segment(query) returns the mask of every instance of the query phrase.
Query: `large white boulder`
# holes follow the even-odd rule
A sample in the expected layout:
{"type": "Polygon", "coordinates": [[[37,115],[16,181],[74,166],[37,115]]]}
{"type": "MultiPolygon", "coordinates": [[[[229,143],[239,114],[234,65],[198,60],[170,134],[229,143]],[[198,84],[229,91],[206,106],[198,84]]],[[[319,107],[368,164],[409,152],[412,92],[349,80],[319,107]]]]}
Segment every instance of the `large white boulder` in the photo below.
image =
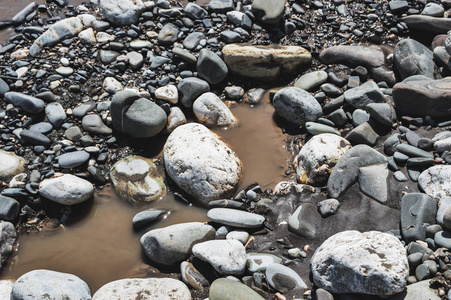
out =
{"type": "Polygon", "coordinates": [[[194,123],[190,123],[177,127],[170,135],[167,140],[163,151],[166,170],[169,175],[175,182],[182,189],[205,205],[214,200],[231,197],[235,191],[242,176],[243,167],[241,162],[233,150],[228,147],[220,138],[203,125],[194,123]]]}

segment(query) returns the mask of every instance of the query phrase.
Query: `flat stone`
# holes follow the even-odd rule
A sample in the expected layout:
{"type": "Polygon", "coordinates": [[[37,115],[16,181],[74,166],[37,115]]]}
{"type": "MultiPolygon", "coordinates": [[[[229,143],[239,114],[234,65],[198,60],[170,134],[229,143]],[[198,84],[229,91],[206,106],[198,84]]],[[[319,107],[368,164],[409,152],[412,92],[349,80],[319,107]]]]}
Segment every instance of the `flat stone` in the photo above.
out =
{"type": "Polygon", "coordinates": [[[48,146],[51,144],[51,140],[45,135],[38,132],[25,129],[21,131],[20,132],[20,138],[30,143],[30,144],[37,145],[48,146]]]}
{"type": "Polygon", "coordinates": [[[69,152],[60,156],[59,155],[58,162],[61,168],[72,168],[77,167],[86,163],[89,159],[90,155],[85,151],[76,151],[72,152],[69,152]]]}
{"type": "Polygon", "coordinates": [[[305,90],[311,92],[315,91],[320,85],[326,82],[328,78],[328,74],[324,71],[314,71],[303,75],[298,79],[295,81],[294,86],[305,90]]]}
{"type": "Polygon", "coordinates": [[[290,231],[302,237],[307,238],[312,238],[316,237],[317,230],[314,221],[315,216],[319,216],[318,215],[316,206],[312,203],[303,203],[298,207],[288,219],[288,227],[290,231]]]}
{"type": "Polygon", "coordinates": [[[52,201],[65,205],[74,205],[83,202],[87,200],[92,196],[94,192],[94,188],[90,182],[86,180],[70,174],[63,174],[65,175],[44,180],[40,183],[39,187],[39,191],[40,195],[52,201]]]}
{"type": "Polygon", "coordinates": [[[102,85],[105,91],[111,94],[114,94],[118,92],[123,90],[123,86],[122,85],[118,80],[113,77],[106,77],[104,80],[103,85],[102,85]]]}
{"type": "Polygon", "coordinates": [[[187,123],[187,121],[185,115],[184,115],[182,110],[178,107],[171,107],[169,117],[168,115],[167,129],[168,133],[171,133],[177,127],[187,123]]]}
{"type": "Polygon", "coordinates": [[[235,209],[225,208],[213,208],[208,211],[207,216],[211,221],[224,225],[227,225],[239,228],[257,228],[263,225],[264,220],[265,222],[265,217],[257,214],[239,210],[235,209]]]}
{"type": "Polygon", "coordinates": [[[179,31],[178,27],[170,23],[166,23],[160,31],[158,35],[158,41],[160,44],[167,45],[173,44],[177,39],[179,31]]]}
{"type": "Polygon", "coordinates": [[[392,300],[413,300],[422,299],[437,300],[441,299],[436,293],[435,289],[430,288],[430,283],[429,285],[430,280],[424,280],[419,282],[408,285],[405,290],[391,297],[392,300]]]}
{"type": "Polygon", "coordinates": [[[406,23],[411,31],[418,31],[435,35],[440,34],[446,34],[451,28],[451,19],[445,18],[438,18],[430,16],[420,15],[409,15],[411,16],[403,17],[401,20],[406,23]]]}
{"type": "Polygon", "coordinates": [[[396,146],[396,149],[400,152],[410,157],[419,157],[430,158],[434,158],[433,154],[410,145],[404,144],[400,144],[396,146]]]}
{"type": "Polygon", "coordinates": [[[439,247],[451,248],[451,232],[447,231],[440,231],[435,234],[434,239],[435,242],[438,248],[439,247]]]}
{"type": "Polygon", "coordinates": [[[0,268],[4,269],[3,268],[13,252],[13,248],[16,241],[17,234],[14,226],[12,223],[5,221],[7,222],[1,222],[0,225],[0,268]]]}
{"type": "Polygon", "coordinates": [[[19,214],[20,210],[20,203],[14,199],[12,198],[0,195],[0,220],[10,221],[12,222],[16,219],[19,214]]]}
{"type": "Polygon", "coordinates": [[[281,293],[285,294],[296,288],[301,288],[306,290],[307,286],[300,276],[292,269],[288,267],[281,264],[274,263],[269,265],[268,265],[265,271],[266,278],[270,286],[277,291],[281,293]]]}
{"type": "Polygon", "coordinates": [[[370,103],[366,105],[366,109],[370,115],[380,123],[385,126],[390,127],[396,122],[396,115],[395,111],[393,107],[387,103],[370,103]]]}
{"type": "Polygon", "coordinates": [[[360,167],[359,172],[358,180],[360,188],[362,192],[372,198],[381,203],[387,202],[389,193],[387,180],[388,182],[389,171],[386,163],[381,163],[383,164],[378,164],[360,167]]]}
{"type": "MultiPolygon", "coordinates": [[[[191,32],[183,41],[183,45],[185,49],[192,50],[194,49],[200,44],[201,40],[202,40],[206,38],[205,34],[201,32],[191,32]]],[[[211,0],[210,4],[212,2],[211,0]]]]}
{"type": "Polygon", "coordinates": [[[155,97],[158,99],[164,100],[169,102],[175,105],[178,101],[178,91],[176,86],[174,85],[166,85],[155,90],[155,97]]]}
{"type": "Polygon", "coordinates": [[[401,200],[401,233],[404,240],[408,243],[417,240],[426,240],[426,229],[430,224],[434,224],[437,210],[437,204],[433,198],[423,193],[408,193],[401,200]]]}
{"type": "Polygon", "coordinates": [[[353,145],[361,144],[365,144],[370,146],[374,146],[376,143],[379,136],[368,122],[366,122],[354,128],[351,132],[350,132],[346,135],[346,139],[353,145]]]}
{"type": "Polygon", "coordinates": [[[235,10],[234,9],[234,4],[233,0],[213,0],[209,2],[208,6],[213,12],[220,13],[226,13],[229,11],[235,10]]]}

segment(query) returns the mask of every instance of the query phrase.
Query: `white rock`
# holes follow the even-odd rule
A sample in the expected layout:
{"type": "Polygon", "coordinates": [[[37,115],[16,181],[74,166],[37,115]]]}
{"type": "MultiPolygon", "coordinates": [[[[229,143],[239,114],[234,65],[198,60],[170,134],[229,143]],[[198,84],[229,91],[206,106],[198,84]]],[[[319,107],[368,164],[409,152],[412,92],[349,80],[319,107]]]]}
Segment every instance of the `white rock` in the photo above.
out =
{"type": "Polygon", "coordinates": [[[238,122],[235,117],[227,106],[218,96],[211,92],[208,92],[203,94],[196,99],[193,104],[193,109],[194,113],[199,121],[203,124],[207,126],[234,126],[238,124],[238,122]]]}
{"type": "Polygon", "coordinates": [[[98,32],[96,35],[96,40],[100,43],[102,43],[114,41],[116,37],[105,32],[98,32]]]}
{"type": "Polygon", "coordinates": [[[303,183],[314,184],[312,183],[321,184],[326,183],[332,169],[343,154],[351,148],[351,144],[345,139],[339,136],[332,134],[320,134],[312,137],[302,148],[296,158],[297,165],[296,174],[299,182],[303,183]]]}
{"type": "Polygon", "coordinates": [[[40,183],[39,189],[39,193],[44,197],[55,202],[65,205],[72,205],[80,203],[85,201],[89,199],[92,195],[94,191],[93,185],[89,181],[70,174],[66,174],[59,177],[50,178],[45,180],[40,183]]]}
{"type": "Polygon", "coordinates": [[[451,180],[448,179],[451,177],[451,165],[437,165],[429,168],[422,172],[419,177],[418,180],[419,187],[427,194],[434,198],[434,199],[438,200],[442,197],[447,196],[451,196],[451,180]]]}
{"type": "Polygon", "coordinates": [[[90,14],[83,14],[76,16],[81,19],[84,25],[84,26],[88,27],[92,26],[92,24],[96,19],[96,17],[90,14]]]}
{"type": "Polygon", "coordinates": [[[0,300],[10,300],[12,288],[15,281],[6,279],[4,280],[0,280],[0,300]]]}
{"type": "Polygon", "coordinates": [[[444,197],[440,199],[438,203],[438,207],[437,211],[436,218],[437,223],[441,225],[442,227],[444,226],[444,222],[443,221],[445,212],[450,208],[451,208],[451,197],[444,197]]]}
{"type": "Polygon", "coordinates": [[[123,87],[121,83],[113,77],[106,77],[103,83],[103,87],[107,93],[114,94],[119,91],[123,90],[123,87]]]}
{"type": "Polygon", "coordinates": [[[442,152],[451,150],[451,137],[447,137],[449,138],[442,139],[434,142],[434,147],[436,151],[442,153],[442,152]]]}
{"type": "Polygon", "coordinates": [[[164,100],[169,102],[175,105],[178,101],[178,91],[176,86],[174,85],[167,85],[159,88],[155,90],[155,97],[158,99],[164,100]]]}
{"type": "Polygon", "coordinates": [[[25,171],[25,159],[19,156],[12,152],[8,152],[3,150],[0,150],[0,180],[1,180],[5,181],[10,179],[14,176],[25,171]]]}
{"type": "Polygon", "coordinates": [[[78,36],[82,43],[89,45],[92,45],[96,43],[96,40],[94,32],[92,28],[89,28],[82,31],[78,34],[78,36]]]}
{"type": "Polygon", "coordinates": [[[305,184],[299,184],[295,182],[291,181],[282,181],[278,183],[277,184],[273,190],[273,194],[278,195],[285,195],[290,193],[294,193],[301,194],[305,192],[308,192],[313,193],[317,190],[315,188],[309,185],[305,184]]]}
{"type": "Polygon", "coordinates": [[[409,274],[409,268],[405,250],[401,242],[394,235],[375,231],[361,233],[357,231],[345,231],[336,234],[326,240],[316,251],[311,260],[311,269],[315,284],[333,293],[358,293],[374,295],[385,297],[401,292],[405,288],[407,278],[409,274]]]}
{"type": "Polygon", "coordinates": [[[177,127],[170,135],[167,140],[163,150],[165,166],[167,172],[177,185],[191,195],[198,199],[202,204],[207,205],[209,201],[231,197],[235,191],[242,176],[243,167],[241,162],[233,150],[228,147],[228,146],[206,127],[200,124],[191,123],[177,127]]]}
{"type": "Polygon", "coordinates": [[[95,300],[133,300],[138,299],[142,300],[165,299],[191,300],[191,295],[187,286],[182,282],[178,280],[170,278],[149,278],[141,279],[135,278],[137,279],[122,279],[108,283],[100,288],[94,295],[92,299],[95,300]]]}
{"type": "Polygon", "coordinates": [[[249,237],[249,233],[247,231],[241,230],[235,230],[227,234],[226,239],[229,240],[236,240],[240,241],[244,246],[248,240],[249,237]]]}
{"type": "Polygon", "coordinates": [[[181,109],[178,107],[171,107],[169,116],[168,117],[167,129],[168,133],[170,133],[176,128],[181,125],[186,124],[187,121],[185,116],[181,109]]]}
{"type": "Polygon", "coordinates": [[[225,275],[239,275],[243,273],[245,269],[247,260],[246,255],[246,251],[242,243],[236,240],[211,240],[213,241],[208,241],[194,245],[193,250],[193,255],[204,261],[209,262],[218,273],[225,275]]]}

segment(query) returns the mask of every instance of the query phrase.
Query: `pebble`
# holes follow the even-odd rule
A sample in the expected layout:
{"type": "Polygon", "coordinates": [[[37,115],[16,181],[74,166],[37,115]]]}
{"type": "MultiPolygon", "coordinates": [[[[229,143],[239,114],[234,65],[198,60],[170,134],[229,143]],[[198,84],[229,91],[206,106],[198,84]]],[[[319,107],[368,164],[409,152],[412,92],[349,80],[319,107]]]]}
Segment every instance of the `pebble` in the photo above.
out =
{"type": "Polygon", "coordinates": [[[292,269],[283,265],[279,264],[273,264],[268,265],[265,271],[266,278],[270,286],[277,291],[285,294],[289,292],[294,289],[299,288],[306,289],[307,286],[300,276],[292,269]]]}
{"type": "Polygon", "coordinates": [[[79,177],[70,174],[66,174],[59,177],[55,177],[50,179],[43,180],[39,186],[39,191],[40,195],[52,201],[65,205],[74,205],[85,201],[89,199],[93,195],[94,191],[92,184],[88,181],[79,177]]]}
{"type": "Polygon", "coordinates": [[[239,228],[257,228],[263,225],[265,218],[260,215],[239,210],[227,208],[212,208],[207,213],[207,217],[212,221],[223,225],[227,225],[239,228]]]}

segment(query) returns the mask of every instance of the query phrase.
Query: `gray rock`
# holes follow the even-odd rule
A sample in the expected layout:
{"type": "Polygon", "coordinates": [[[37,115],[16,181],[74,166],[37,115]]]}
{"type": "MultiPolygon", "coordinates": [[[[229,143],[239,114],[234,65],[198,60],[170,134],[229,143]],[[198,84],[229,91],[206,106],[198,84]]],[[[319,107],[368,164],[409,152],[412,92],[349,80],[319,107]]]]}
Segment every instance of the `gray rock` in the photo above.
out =
{"type": "Polygon", "coordinates": [[[0,78],[0,97],[2,97],[10,90],[9,86],[4,80],[0,78]]]}
{"type": "Polygon", "coordinates": [[[38,132],[25,129],[21,131],[20,132],[20,138],[30,143],[30,144],[37,145],[49,146],[51,144],[51,140],[45,135],[38,132]]]}
{"type": "Polygon", "coordinates": [[[421,15],[429,16],[434,17],[443,17],[444,11],[445,11],[443,7],[443,6],[440,5],[436,3],[427,3],[421,13],[421,15]]]}
{"type": "Polygon", "coordinates": [[[233,151],[213,133],[204,126],[199,124],[190,123],[180,126],[173,131],[166,142],[163,152],[166,171],[178,186],[197,199],[205,206],[211,201],[232,196],[242,176],[242,163],[233,151]]]}
{"type": "Polygon", "coordinates": [[[208,12],[204,9],[198,5],[194,3],[188,3],[185,7],[184,9],[185,15],[194,20],[203,19],[207,17],[208,16],[208,12]]]}
{"type": "Polygon", "coordinates": [[[324,71],[313,71],[301,76],[300,78],[295,81],[294,86],[310,92],[312,92],[316,90],[320,85],[326,82],[328,78],[328,74],[324,71]]]}
{"type": "Polygon", "coordinates": [[[401,233],[404,240],[408,243],[417,240],[426,240],[426,230],[427,226],[434,224],[437,210],[437,205],[434,199],[426,194],[418,193],[409,193],[404,196],[401,201],[401,233]]]}
{"type": "Polygon", "coordinates": [[[105,91],[111,94],[114,94],[118,92],[123,90],[123,86],[122,85],[118,80],[113,77],[106,77],[104,80],[103,85],[102,85],[105,91]]]}
{"type": "Polygon", "coordinates": [[[65,205],[72,205],[77,204],[83,202],[87,200],[92,196],[94,192],[94,188],[90,182],[86,180],[70,174],[63,174],[65,175],[44,180],[40,183],[39,187],[39,191],[40,195],[52,201],[65,205]]]}
{"type": "Polygon", "coordinates": [[[384,96],[380,89],[374,81],[368,81],[360,86],[355,88],[346,90],[344,93],[344,97],[346,101],[357,108],[365,109],[368,104],[373,103],[381,103],[385,102],[384,96]]]}
{"type": "Polygon", "coordinates": [[[176,128],[181,125],[186,124],[187,121],[185,116],[180,108],[176,107],[171,107],[169,116],[168,117],[167,129],[168,133],[170,133],[176,128]]]}
{"type": "Polygon", "coordinates": [[[167,211],[163,210],[153,209],[149,209],[140,212],[135,215],[132,220],[132,224],[134,229],[138,229],[151,224],[155,222],[160,219],[163,215],[167,213],[167,211]]]}
{"type": "Polygon", "coordinates": [[[300,126],[304,125],[308,121],[315,121],[322,116],[322,108],[315,98],[309,93],[301,89],[293,87],[287,87],[278,91],[273,98],[273,105],[277,114],[286,121],[295,125],[300,126]]]}
{"type": "Polygon", "coordinates": [[[274,24],[278,23],[284,12],[285,8],[285,0],[256,0],[252,2],[251,10],[253,14],[254,14],[256,18],[264,23],[270,24],[274,24]]]}
{"type": "Polygon", "coordinates": [[[244,273],[246,265],[246,251],[242,243],[236,240],[211,240],[195,244],[192,249],[193,255],[202,260],[209,263],[219,273],[225,275],[240,275],[244,273]]]}
{"type": "Polygon", "coordinates": [[[300,205],[288,219],[288,226],[289,230],[293,232],[302,237],[309,238],[315,238],[317,232],[315,224],[313,221],[318,214],[316,207],[313,203],[305,203],[300,205]]]}
{"type": "Polygon", "coordinates": [[[200,44],[201,40],[202,40],[206,38],[205,34],[201,32],[191,32],[183,41],[183,45],[185,49],[192,50],[194,49],[200,44]]]}
{"type": "Polygon", "coordinates": [[[352,114],[352,123],[354,127],[356,127],[369,121],[370,117],[369,113],[361,109],[355,109],[353,113],[352,114]]]}
{"type": "Polygon", "coordinates": [[[124,125],[124,115],[128,107],[136,100],[141,97],[136,93],[131,91],[120,91],[113,96],[111,104],[111,113],[113,128],[122,132],[126,131],[125,130],[124,125]]]}
{"type": "Polygon", "coordinates": [[[84,130],[90,133],[101,135],[108,135],[112,134],[112,129],[105,125],[102,120],[100,116],[96,114],[91,114],[84,116],[82,120],[82,126],[84,130]]]}
{"type": "Polygon", "coordinates": [[[350,186],[357,181],[359,173],[359,169],[364,166],[378,164],[387,162],[387,158],[383,155],[367,145],[357,145],[346,152],[338,161],[335,167],[333,168],[327,184],[328,195],[331,197],[336,198],[350,186]]]}
{"type": "Polygon", "coordinates": [[[263,300],[264,298],[259,295],[259,294],[243,283],[232,280],[225,278],[219,278],[214,281],[210,287],[209,296],[209,300],[226,300],[235,299],[258,300],[263,300]]]}
{"type": "Polygon", "coordinates": [[[445,151],[450,151],[451,149],[451,136],[450,138],[442,139],[438,141],[434,142],[433,146],[436,151],[440,153],[442,153],[445,151]]]}
{"type": "Polygon", "coordinates": [[[225,87],[225,93],[227,96],[228,97],[232,99],[240,99],[242,98],[244,94],[244,90],[242,87],[236,86],[228,86],[230,87],[225,87]]]}
{"type": "Polygon", "coordinates": [[[87,102],[79,105],[73,109],[73,116],[77,118],[83,118],[87,113],[92,111],[95,109],[96,105],[96,103],[94,102],[87,102]]]}
{"type": "Polygon", "coordinates": [[[260,272],[264,272],[266,269],[268,265],[275,264],[281,264],[283,260],[279,257],[268,253],[252,253],[252,252],[247,254],[247,271],[252,272],[250,273],[260,272]]]}
{"type": "Polygon", "coordinates": [[[188,287],[182,282],[178,280],[170,278],[134,278],[132,279],[123,279],[110,282],[102,286],[94,295],[92,299],[95,300],[127,300],[138,299],[142,300],[161,299],[167,298],[167,299],[190,300],[192,299],[188,287]]]}
{"type": "Polygon", "coordinates": [[[102,64],[109,64],[115,61],[116,59],[120,54],[120,53],[115,51],[109,50],[105,50],[101,49],[99,52],[99,58],[102,64]]]}
{"type": "MultiPolygon", "coordinates": [[[[161,132],[167,122],[167,116],[163,109],[153,102],[145,98],[141,98],[134,101],[123,115],[123,131],[131,136],[139,138],[146,138],[154,136],[161,132]]],[[[113,96],[112,109],[113,111],[113,103],[115,103],[115,99],[113,96]]]]}
{"type": "Polygon", "coordinates": [[[406,181],[408,180],[406,176],[401,171],[397,171],[393,173],[394,176],[397,181],[402,182],[406,181]]]}
{"type": "Polygon", "coordinates": [[[81,130],[78,126],[72,126],[66,130],[64,134],[67,139],[73,141],[78,141],[82,138],[83,134],[81,130]]]}
{"type": "Polygon", "coordinates": [[[62,76],[67,77],[68,77],[73,74],[74,71],[73,68],[69,67],[61,66],[63,67],[60,67],[55,70],[56,72],[57,73],[62,76]]]}
{"type": "Polygon", "coordinates": [[[368,122],[366,122],[354,128],[351,132],[350,132],[346,135],[346,139],[353,145],[361,144],[365,144],[370,146],[374,146],[376,143],[379,136],[368,122]]]}
{"type": "Polygon", "coordinates": [[[384,141],[384,151],[388,156],[392,156],[396,151],[396,146],[400,144],[400,135],[399,133],[395,133],[390,136],[384,141]]]}
{"type": "Polygon", "coordinates": [[[77,167],[86,163],[89,159],[90,155],[85,151],[73,151],[75,152],[70,152],[62,155],[58,157],[58,162],[61,168],[72,168],[77,167]]]}
{"type": "Polygon", "coordinates": [[[289,292],[294,289],[299,288],[306,289],[307,286],[300,276],[292,269],[286,266],[274,263],[267,266],[265,273],[267,279],[270,286],[277,291],[281,293],[285,294],[289,292]]]}
{"type": "Polygon", "coordinates": [[[10,221],[14,221],[19,214],[20,210],[20,206],[19,202],[12,198],[0,195],[0,220],[10,221]]]}
{"type": "Polygon", "coordinates": [[[444,226],[445,225],[444,220],[445,213],[446,215],[451,207],[451,197],[446,196],[441,198],[440,198],[438,202],[438,207],[436,217],[436,222],[442,226],[444,226]]]}
{"type": "Polygon", "coordinates": [[[434,65],[433,56],[433,52],[420,43],[412,39],[404,39],[399,42],[396,46],[394,50],[394,62],[401,76],[402,81],[403,80],[408,77],[414,75],[423,75],[433,79],[434,65]]]}
{"type": "Polygon", "coordinates": [[[241,35],[237,32],[229,30],[225,30],[227,31],[222,31],[220,36],[222,40],[226,43],[239,43],[241,40],[241,35]]]}
{"type": "Polygon", "coordinates": [[[391,1],[388,3],[390,11],[394,13],[398,13],[403,12],[408,10],[409,6],[408,1],[396,0],[395,1],[391,1]]]}
{"type": "Polygon", "coordinates": [[[202,49],[199,53],[197,64],[197,70],[200,76],[204,79],[211,84],[216,84],[224,80],[228,73],[228,69],[226,64],[220,57],[210,50],[206,49],[202,49]]]}
{"type": "Polygon", "coordinates": [[[188,258],[191,254],[192,247],[197,243],[209,240],[214,239],[215,235],[215,231],[213,227],[199,222],[193,222],[189,223],[182,223],[162,228],[152,230],[143,235],[140,241],[143,248],[149,258],[154,262],[163,265],[169,266],[174,265],[188,258]]]}
{"type": "Polygon", "coordinates": [[[315,252],[311,260],[311,268],[314,281],[316,285],[333,293],[361,293],[386,297],[400,292],[406,287],[406,280],[409,274],[409,267],[404,247],[396,237],[390,234],[373,231],[362,233],[355,231],[345,231],[336,234],[326,240],[315,252]]]}
{"type": "Polygon", "coordinates": [[[163,178],[159,174],[155,165],[152,160],[139,156],[129,156],[120,160],[114,164],[110,171],[110,178],[114,188],[118,195],[132,203],[136,203],[141,204],[158,200],[165,194],[166,190],[163,178]]]}
{"type": "Polygon", "coordinates": [[[437,165],[429,168],[422,172],[418,179],[418,184],[420,189],[430,196],[437,200],[444,196],[451,196],[451,183],[448,179],[450,178],[451,174],[451,165],[437,165]]]}
{"type": "Polygon", "coordinates": [[[192,54],[186,50],[178,47],[174,47],[172,50],[172,53],[176,56],[189,63],[193,65],[196,65],[197,61],[197,58],[192,54]]]}
{"type": "Polygon", "coordinates": [[[220,224],[227,225],[239,228],[257,228],[263,225],[265,217],[257,214],[239,210],[235,209],[225,208],[213,208],[208,211],[207,216],[211,221],[215,222],[220,224]]]}
{"type": "Polygon", "coordinates": [[[17,279],[13,285],[11,296],[11,300],[32,299],[50,299],[54,300],[59,299],[74,299],[87,300],[91,299],[91,293],[87,284],[77,276],[71,274],[58,272],[47,270],[33,270],[23,275],[17,279]]]}
{"type": "Polygon", "coordinates": [[[424,280],[413,284],[407,285],[406,289],[398,294],[397,294],[390,298],[393,300],[415,300],[420,299],[437,300],[441,299],[436,293],[434,289],[430,288],[429,283],[430,280],[424,280]]]}
{"type": "Polygon", "coordinates": [[[215,94],[211,92],[208,92],[203,94],[196,99],[193,104],[193,111],[200,123],[201,123],[207,126],[223,126],[232,127],[237,125],[238,123],[237,119],[235,118],[233,114],[224,102],[215,94]]]}
{"type": "Polygon", "coordinates": [[[139,53],[135,51],[134,51],[127,53],[127,55],[126,55],[129,61],[130,67],[135,71],[139,70],[142,66],[144,62],[144,58],[143,58],[142,54],[139,53]]]}
{"type": "Polygon", "coordinates": [[[391,127],[396,120],[396,115],[395,111],[393,107],[387,103],[368,103],[370,104],[366,105],[366,109],[372,117],[382,124],[383,125],[389,127],[391,127]]]}
{"type": "Polygon", "coordinates": [[[94,45],[96,42],[95,34],[93,29],[91,28],[89,28],[82,31],[78,34],[78,37],[83,44],[90,45],[94,45]]]}
{"type": "Polygon", "coordinates": [[[451,248],[451,232],[447,231],[440,231],[436,233],[434,237],[434,240],[437,246],[440,247],[451,248]]]}
{"type": "Polygon", "coordinates": [[[44,101],[38,98],[25,94],[17,92],[8,92],[6,93],[5,93],[4,97],[6,101],[21,109],[25,112],[35,114],[33,113],[38,113],[44,110],[45,105],[44,101]]]}
{"type": "Polygon", "coordinates": [[[4,151],[3,149],[0,149],[0,180],[5,181],[9,181],[13,177],[18,174],[25,172],[25,163],[26,163],[25,159],[17,155],[13,152],[4,151]]]}
{"type": "Polygon", "coordinates": [[[250,104],[255,104],[262,103],[265,99],[266,90],[262,88],[253,88],[249,90],[244,94],[243,99],[244,102],[250,104]]]}
{"type": "Polygon", "coordinates": [[[178,88],[180,101],[185,107],[191,107],[193,102],[200,96],[204,93],[209,92],[210,88],[209,83],[201,79],[193,77],[189,77],[181,80],[177,87],[178,88]]]}
{"type": "Polygon", "coordinates": [[[381,203],[387,202],[389,193],[387,181],[388,181],[389,171],[386,163],[380,164],[365,166],[359,168],[359,173],[358,180],[360,188],[364,194],[365,194],[381,203]]]}
{"type": "Polygon", "coordinates": [[[160,31],[158,35],[158,41],[160,44],[167,45],[173,44],[177,39],[179,32],[179,28],[174,25],[170,23],[166,23],[160,31]]]}
{"type": "Polygon", "coordinates": [[[425,151],[413,146],[405,144],[400,144],[396,146],[396,149],[400,152],[410,157],[419,157],[430,158],[434,158],[433,154],[429,153],[430,152],[425,151]]]}
{"type": "Polygon", "coordinates": [[[317,205],[319,211],[322,217],[327,217],[336,213],[337,212],[340,205],[340,203],[338,200],[334,199],[325,199],[327,200],[320,201],[317,205]]]}
{"type": "Polygon", "coordinates": [[[117,26],[125,26],[133,24],[136,24],[145,6],[141,0],[99,0],[98,3],[103,12],[106,19],[111,23],[117,26]]]}
{"type": "Polygon", "coordinates": [[[12,299],[10,297],[12,289],[14,282],[14,280],[2,279],[4,280],[0,280],[0,296],[1,294],[0,299],[3,300],[8,300],[12,299]]]}
{"type": "Polygon", "coordinates": [[[48,103],[45,107],[45,113],[48,120],[53,126],[55,129],[59,129],[65,121],[66,119],[66,114],[64,109],[60,103],[56,102],[51,102],[53,103],[48,103]]]}
{"type": "Polygon", "coordinates": [[[234,4],[233,0],[213,0],[209,2],[208,6],[211,11],[218,13],[226,13],[230,11],[234,10],[234,4]]]}
{"type": "Polygon", "coordinates": [[[9,222],[1,222],[0,225],[0,267],[2,270],[13,251],[13,247],[15,243],[17,235],[15,228],[13,224],[9,222]]]}

